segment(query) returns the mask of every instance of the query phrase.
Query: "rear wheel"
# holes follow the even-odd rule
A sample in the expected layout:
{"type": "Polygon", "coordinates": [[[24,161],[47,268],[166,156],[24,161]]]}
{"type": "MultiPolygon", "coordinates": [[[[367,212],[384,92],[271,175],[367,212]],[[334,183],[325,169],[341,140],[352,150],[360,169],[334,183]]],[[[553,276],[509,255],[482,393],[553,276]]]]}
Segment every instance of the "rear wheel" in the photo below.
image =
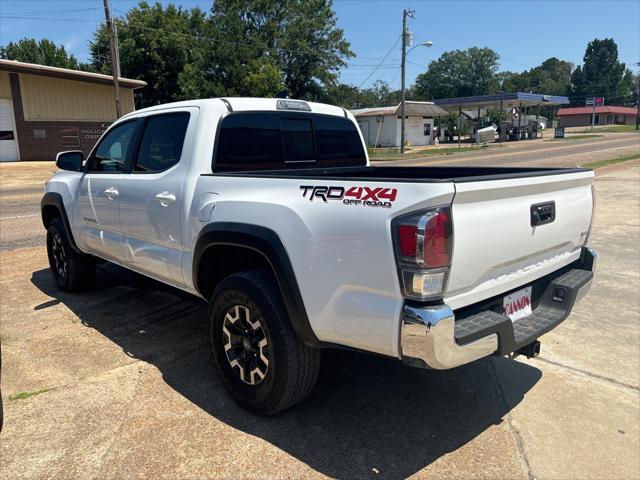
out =
{"type": "Polygon", "coordinates": [[[72,292],[86,290],[92,285],[95,277],[95,262],[90,258],[77,253],[72,248],[60,218],[55,218],[51,220],[47,229],[47,250],[50,268],[54,280],[59,289],[72,292]]]}
{"type": "Polygon", "coordinates": [[[210,309],[210,333],[214,360],[223,382],[235,400],[244,407],[260,414],[267,415],[279,412],[299,402],[310,393],[316,382],[320,364],[320,351],[305,345],[298,339],[292,328],[274,278],[266,271],[250,271],[233,274],[221,281],[213,294],[210,309]]]}

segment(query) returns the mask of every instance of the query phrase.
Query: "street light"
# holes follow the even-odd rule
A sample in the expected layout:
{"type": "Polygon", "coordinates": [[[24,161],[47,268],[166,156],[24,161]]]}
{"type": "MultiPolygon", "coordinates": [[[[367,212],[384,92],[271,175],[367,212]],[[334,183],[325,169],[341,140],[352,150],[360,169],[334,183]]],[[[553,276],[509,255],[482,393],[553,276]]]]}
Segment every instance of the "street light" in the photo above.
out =
{"type": "Polygon", "coordinates": [[[401,152],[403,155],[405,148],[405,96],[406,92],[405,85],[405,73],[406,55],[414,49],[421,46],[427,47],[429,48],[433,46],[433,41],[424,41],[412,47],[407,51],[406,48],[406,39],[408,33],[406,29],[406,10],[403,19],[403,26],[402,49],[401,72],[401,152]]]}
{"type": "Polygon", "coordinates": [[[421,46],[424,46],[429,48],[433,46],[433,42],[431,41],[425,41],[414,46],[408,50],[407,51],[406,53],[408,54],[409,53],[414,49],[421,46]]]}

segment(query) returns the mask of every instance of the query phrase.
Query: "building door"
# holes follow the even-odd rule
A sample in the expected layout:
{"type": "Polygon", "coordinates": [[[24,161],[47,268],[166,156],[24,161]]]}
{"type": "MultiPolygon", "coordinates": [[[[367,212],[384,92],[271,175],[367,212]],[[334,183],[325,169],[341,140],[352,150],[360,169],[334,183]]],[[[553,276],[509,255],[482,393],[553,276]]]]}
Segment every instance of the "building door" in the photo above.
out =
{"type": "Polygon", "coordinates": [[[13,113],[12,103],[11,99],[6,99],[2,98],[0,101],[0,161],[19,161],[17,143],[16,138],[15,125],[13,113]]]}

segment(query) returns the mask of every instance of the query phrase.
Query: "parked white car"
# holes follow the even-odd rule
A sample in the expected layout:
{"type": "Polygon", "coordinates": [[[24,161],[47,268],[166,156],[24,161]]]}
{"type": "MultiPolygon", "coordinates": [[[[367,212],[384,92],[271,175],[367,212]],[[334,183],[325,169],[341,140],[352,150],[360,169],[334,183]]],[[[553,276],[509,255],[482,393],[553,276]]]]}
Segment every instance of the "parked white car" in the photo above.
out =
{"type": "Polygon", "coordinates": [[[339,346],[395,357],[413,365],[445,370],[491,355],[525,354],[532,358],[539,350],[538,338],[562,322],[591,284],[596,255],[586,247],[593,214],[592,170],[578,169],[427,167],[371,167],[354,117],[341,107],[284,99],[227,98],[190,101],[152,107],[126,115],[108,129],[85,160],[81,152],[62,152],[56,161],[61,170],[47,183],[41,209],[52,275],[61,290],[74,291],[88,288],[100,260],[113,262],[210,301],[211,338],[214,361],[231,395],[242,405],[263,415],[276,412],[295,404],[311,392],[318,374],[321,349],[339,346]]]}

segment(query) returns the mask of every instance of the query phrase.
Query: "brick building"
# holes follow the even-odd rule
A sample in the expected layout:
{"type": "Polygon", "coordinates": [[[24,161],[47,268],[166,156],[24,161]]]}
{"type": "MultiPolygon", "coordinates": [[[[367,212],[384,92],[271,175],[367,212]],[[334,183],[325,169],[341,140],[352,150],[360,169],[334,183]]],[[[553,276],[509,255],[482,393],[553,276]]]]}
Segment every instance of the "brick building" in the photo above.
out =
{"type": "MultiPolygon", "coordinates": [[[[112,76],[0,59],[0,161],[37,160],[53,160],[59,151],[81,149],[87,155],[101,134],[116,118],[112,76]]],[[[134,90],[145,86],[147,82],[120,78],[121,109],[123,114],[134,110],[134,90]]]]}
{"type": "MultiPolygon", "coordinates": [[[[595,125],[635,125],[638,113],[636,108],[616,106],[597,106],[595,109],[595,117],[594,121],[595,125]]],[[[557,115],[560,127],[589,126],[592,122],[593,106],[584,107],[562,108],[558,110],[557,115]]]]}

